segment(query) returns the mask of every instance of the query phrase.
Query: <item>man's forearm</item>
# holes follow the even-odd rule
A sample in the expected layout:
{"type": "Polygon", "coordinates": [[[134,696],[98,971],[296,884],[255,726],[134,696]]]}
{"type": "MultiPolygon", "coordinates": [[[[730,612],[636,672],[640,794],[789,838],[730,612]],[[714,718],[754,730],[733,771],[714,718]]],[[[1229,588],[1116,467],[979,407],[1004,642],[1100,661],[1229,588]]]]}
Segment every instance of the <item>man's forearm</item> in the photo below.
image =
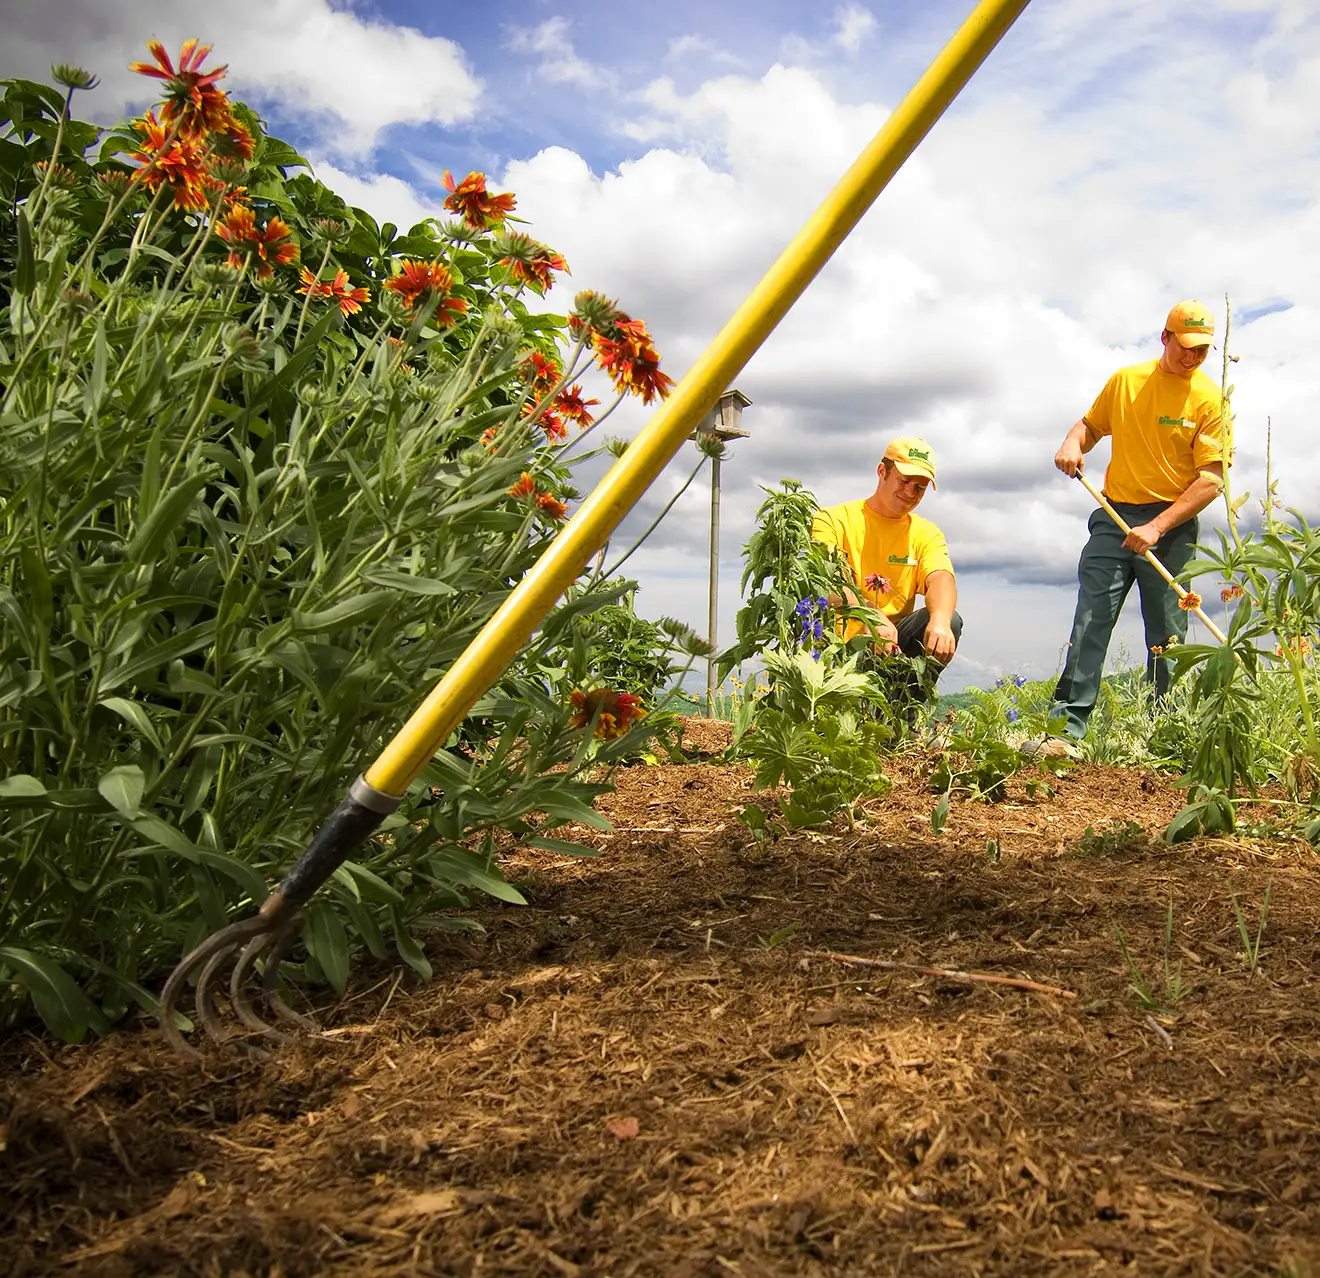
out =
{"type": "Polygon", "coordinates": [[[948,625],[951,620],[957,604],[957,590],[955,577],[946,571],[937,571],[928,579],[925,594],[925,603],[932,620],[948,625]]]}
{"type": "Polygon", "coordinates": [[[1162,535],[1197,515],[1219,496],[1223,488],[1222,480],[1202,474],[1165,510],[1149,522],[1158,529],[1162,535]]]}

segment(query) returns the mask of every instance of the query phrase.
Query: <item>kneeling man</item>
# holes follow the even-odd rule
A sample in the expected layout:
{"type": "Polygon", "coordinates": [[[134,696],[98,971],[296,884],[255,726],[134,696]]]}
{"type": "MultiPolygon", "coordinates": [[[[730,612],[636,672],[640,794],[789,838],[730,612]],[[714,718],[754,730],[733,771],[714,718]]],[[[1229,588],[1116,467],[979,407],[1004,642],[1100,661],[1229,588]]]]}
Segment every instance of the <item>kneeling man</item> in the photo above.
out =
{"type": "MultiPolygon", "coordinates": [[[[956,610],[957,587],[944,536],[935,524],[913,513],[929,488],[935,488],[935,457],[932,449],[921,437],[901,437],[890,442],[877,469],[878,486],[870,497],[821,509],[814,518],[813,539],[837,547],[852,570],[858,589],[847,591],[843,599],[830,597],[830,605],[869,605],[878,614],[871,622],[879,651],[899,650],[909,657],[930,656],[945,666],[953,656],[962,630],[962,620],[956,610]],[[915,609],[916,596],[924,595],[925,607],[915,609]]],[[[868,631],[868,625],[850,619],[844,631],[845,640],[868,631]]]]}

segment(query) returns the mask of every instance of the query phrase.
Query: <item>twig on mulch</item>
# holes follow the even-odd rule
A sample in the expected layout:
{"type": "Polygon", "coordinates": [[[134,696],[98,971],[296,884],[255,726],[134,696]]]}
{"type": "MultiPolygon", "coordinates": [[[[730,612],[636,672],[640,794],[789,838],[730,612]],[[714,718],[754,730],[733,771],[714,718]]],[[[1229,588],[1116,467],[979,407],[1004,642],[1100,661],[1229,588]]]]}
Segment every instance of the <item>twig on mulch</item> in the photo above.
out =
{"type": "Polygon", "coordinates": [[[854,965],[913,972],[968,981],[999,984],[1021,989],[1076,999],[1077,995],[1073,991],[1028,980],[985,973],[972,973],[949,969],[929,967],[899,962],[874,959],[825,951],[806,951],[807,957],[819,957],[854,965]]]}
{"type": "Polygon", "coordinates": [[[1174,1051],[1175,1043],[1172,1037],[1156,1019],[1153,1015],[1147,1014],[1144,1020],[1154,1032],[1161,1042],[1169,1051],[1174,1051]]]}

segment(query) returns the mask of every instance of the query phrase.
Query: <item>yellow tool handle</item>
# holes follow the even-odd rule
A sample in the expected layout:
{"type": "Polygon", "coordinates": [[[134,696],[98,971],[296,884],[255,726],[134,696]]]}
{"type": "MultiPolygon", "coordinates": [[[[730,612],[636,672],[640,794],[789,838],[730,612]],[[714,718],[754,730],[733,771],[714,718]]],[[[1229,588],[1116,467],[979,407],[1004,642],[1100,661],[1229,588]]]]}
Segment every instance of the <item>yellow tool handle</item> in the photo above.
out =
{"type": "Polygon", "coordinates": [[[497,679],[541,621],[685,441],[720,395],[776,326],[1025,7],[1030,0],[981,0],[867,147],[637,437],[523,579],[364,775],[367,783],[382,794],[400,797],[477,699],[497,679]]]}
{"type": "MultiPolygon", "coordinates": [[[[1127,536],[1133,530],[1103,494],[1078,470],[1076,477],[1127,536]]],[[[1185,590],[1152,552],[1148,550],[1144,554],[1144,558],[1154,567],[1181,599],[1191,592],[1185,590]]],[[[1189,611],[1194,611],[1221,644],[1228,643],[1227,638],[1217,626],[1205,613],[1199,604],[1189,611]]]]}

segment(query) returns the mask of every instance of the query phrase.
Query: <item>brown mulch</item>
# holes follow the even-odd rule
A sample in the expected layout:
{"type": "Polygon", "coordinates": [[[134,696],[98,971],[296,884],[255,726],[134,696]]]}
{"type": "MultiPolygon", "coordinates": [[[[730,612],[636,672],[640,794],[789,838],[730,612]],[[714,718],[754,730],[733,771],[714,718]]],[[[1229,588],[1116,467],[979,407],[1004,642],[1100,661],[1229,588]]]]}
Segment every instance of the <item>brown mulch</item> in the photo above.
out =
{"type": "MultiPolygon", "coordinates": [[[[1157,836],[1183,798],[1164,778],[1084,766],[1032,801],[1019,780],[1000,806],[955,801],[943,835],[932,834],[926,760],[910,755],[893,763],[894,793],[871,804],[873,828],[801,833],[759,845],[731,813],[750,798],[746,768],[702,765],[631,766],[600,805],[615,829],[571,834],[603,850],[597,859],[519,852],[505,866],[531,903],[474,910],[486,934],[436,936],[433,984],[360,962],[348,1000],[319,1012],[332,1035],[255,1063],[209,1048],[201,1066],[171,1056],[152,1027],[131,1026],[81,1049],[22,1034],[0,1048],[0,1250],[7,1275],[701,1275],[1307,1274],[1320,1257],[1319,859],[1306,844],[1284,839],[1208,839],[1169,848],[1157,836]],[[1058,985],[1074,998],[920,972],[853,968],[811,950],[1058,985]],[[1272,883],[1259,970],[1248,973],[1229,892],[1236,893],[1253,927],[1272,883]],[[1115,928],[1167,1012],[1150,1019],[1132,993],[1115,928]],[[1147,836],[1098,842],[1114,822],[1135,822],[1147,836]],[[1175,925],[1166,983],[1164,934],[1170,901],[1175,925]],[[1182,998],[1165,994],[1181,963],[1182,998]]],[[[714,734],[688,748],[718,751],[714,734]]]]}

